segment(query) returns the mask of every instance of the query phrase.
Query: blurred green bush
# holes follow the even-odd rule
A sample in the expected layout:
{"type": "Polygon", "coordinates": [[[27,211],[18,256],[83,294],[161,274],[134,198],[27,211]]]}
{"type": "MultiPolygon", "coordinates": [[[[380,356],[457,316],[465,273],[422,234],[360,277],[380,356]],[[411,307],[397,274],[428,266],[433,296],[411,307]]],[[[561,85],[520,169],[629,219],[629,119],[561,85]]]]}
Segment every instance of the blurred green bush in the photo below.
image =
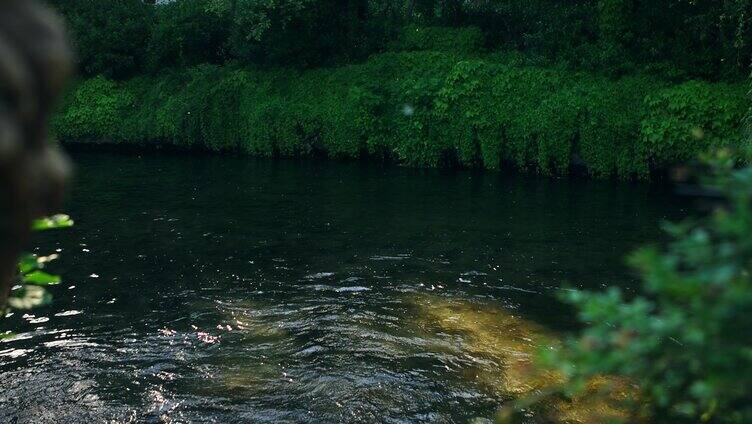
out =
{"type": "Polygon", "coordinates": [[[576,306],[585,328],[580,336],[558,347],[542,350],[542,360],[566,377],[563,394],[575,397],[587,390],[588,383],[593,377],[617,376],[629,382],[631,396],[619,396],[620,386],[604,387],[600,395],[621,400],[625,422],[678,423],[752,423],[751,387],[749,382],[752,377],[752,280],[750,274],[752,254],[752,167],[735,169],[727,149],[720,148],[709,184],[725,196],[711,216],[664,226],[673,239],[666,249],[644,248],[631,256],[630,262],[639,272],[644,284],[638,296],[627,294],[614,286],[603,292],[571,292],[565,297],[576,306]]]}

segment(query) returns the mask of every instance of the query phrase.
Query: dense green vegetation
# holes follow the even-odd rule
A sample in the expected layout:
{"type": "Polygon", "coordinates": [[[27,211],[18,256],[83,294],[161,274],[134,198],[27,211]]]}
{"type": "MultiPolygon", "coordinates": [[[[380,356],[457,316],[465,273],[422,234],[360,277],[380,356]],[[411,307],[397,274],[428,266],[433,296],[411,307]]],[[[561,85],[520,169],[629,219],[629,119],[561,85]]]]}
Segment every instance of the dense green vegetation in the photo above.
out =
{"type": "Polygon", "coordinates": [[[153,6],[138,0],[98,1],[78,0],[55,3],[69,20],[81,54],[81,69],[86,77],[71,93],[53,125],[60,139],[172,144],[270,156],[325,155],[331,157],[379,157],[417,166],[464,165],[498,169],[509,164],[547,174],[566,174],[573,165],[584,165],[591,175],[647,176],[650,170],[688,159],[711,147],[732,145],[746,158],[747,147],[738,145],[746,105],[744,79],[752,37],[747,24],[752,2],[663,0],[646,4],[632,0],[464,2],[448,0],[372,1],[298,0],[268,1],[234,0],[181,0],[153,6]]]}
{"type": "Polygon", "coordinates": [[[650,168],[692,158],[708,146],[720,146],[739,139],[746,106],[744,85],[693,81],[673,85],[640,75],[614,79],[587,74],[471,58],[445,52],[409,52],[379,54],[363,64],[301,72],[287,69],[255,70],[207,65],[119,82],[100,77],[82,81],[54,122],[55,131],[63,140],[102,139],[125,143],[133,142],[172,143],[182,146],[202,145],[214,150],[236,150],[266,156],[290,156],[314,154],[351,158],[366,154],[417,166],[462,165],[498,169],[508,163],[546,173],[567,173],[574,152],[593,175],[646,175],[650,168]]]}

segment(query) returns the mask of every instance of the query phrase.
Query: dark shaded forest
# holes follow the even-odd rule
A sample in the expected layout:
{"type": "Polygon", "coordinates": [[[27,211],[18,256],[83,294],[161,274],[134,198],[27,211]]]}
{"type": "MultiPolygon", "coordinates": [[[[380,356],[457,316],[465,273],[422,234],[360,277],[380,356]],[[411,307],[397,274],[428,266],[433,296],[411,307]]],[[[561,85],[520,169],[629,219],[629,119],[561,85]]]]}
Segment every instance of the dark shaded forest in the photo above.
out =
{"type": "Polygon", "coordinates": [[[565,67],[615,76],[633,72],[648,72],[672,79],[703,78],[712,80],[737,79],[747,76],[752,38],[749,20],[752,6],[745,0],[664,0],[650,1],[628,0],[509,0],[505,1],[419,0],[398,1],[388,0],[177,0],[155,5],[139,0],[116,0],[103,3],[91,0],[51,1],[68,19],[79,52],[81,69],[88,76],[102,74],[108,77],[123,78],[146,73],[155,74],[169,68],[235,62],[242,64],[307,68],[348,64],[397,47],[404,49],[472,50],[476,53],[520,52],[528,64],[565,67]],[[419,34],[410,34],[417,27],[434,27],[419,34]]]}

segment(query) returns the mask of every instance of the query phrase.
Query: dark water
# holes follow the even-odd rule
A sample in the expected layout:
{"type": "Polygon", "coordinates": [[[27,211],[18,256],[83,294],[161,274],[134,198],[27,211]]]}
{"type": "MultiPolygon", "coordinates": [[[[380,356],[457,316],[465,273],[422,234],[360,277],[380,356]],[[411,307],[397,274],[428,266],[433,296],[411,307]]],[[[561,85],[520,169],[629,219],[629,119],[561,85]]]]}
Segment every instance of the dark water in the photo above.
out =
{"type": "Polygon", "coordinates": [[[53,289],[55,301],[51,306],[15,314],[2,324],[19,332],[19,339],[0,344],[0,422],[261,422],[466,422],[473,417],[490,417],[505,400],[503,350],[507,337],[535,344],[525,331],[559,333],[573,327],[572,313],[554,299],[562,286],[599,288],[611,283],[629,287],[634,283],[621,258],[639,244],[659,239],[658,221],[682,216],[684,204],[661,188],[611,183],[510,177],[497,174],[445,173],[354,164],[275,162],[230,157],[126,156],[98,153],[78,153],[78,177],[67,210],[77,221],[75,228],[37,239],[40,254],[60,249],[62,257],[53,270],[64,275],[65,283],[53,289]],[[495,322],[511,333],[497,339],[495,322]]]}

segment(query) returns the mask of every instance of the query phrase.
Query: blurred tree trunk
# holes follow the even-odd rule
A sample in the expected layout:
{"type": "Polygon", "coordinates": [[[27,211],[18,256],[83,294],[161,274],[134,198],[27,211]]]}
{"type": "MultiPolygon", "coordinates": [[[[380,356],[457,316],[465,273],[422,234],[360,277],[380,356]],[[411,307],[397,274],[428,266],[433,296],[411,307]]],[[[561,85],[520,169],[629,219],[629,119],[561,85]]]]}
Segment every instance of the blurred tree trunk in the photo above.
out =
{"type": "Polygon", "coordinates": [[[0,306],[4,306],[17,271],[17,258],[28,240],[32,220],[53,212],[58,207],[68,172],[68,163],[57,147],[48,140],[48,118],[61,90],[71,71],[71,55],[61,22],[52,12],[34,0],[0,0],[0,131],[0,306]]]}

